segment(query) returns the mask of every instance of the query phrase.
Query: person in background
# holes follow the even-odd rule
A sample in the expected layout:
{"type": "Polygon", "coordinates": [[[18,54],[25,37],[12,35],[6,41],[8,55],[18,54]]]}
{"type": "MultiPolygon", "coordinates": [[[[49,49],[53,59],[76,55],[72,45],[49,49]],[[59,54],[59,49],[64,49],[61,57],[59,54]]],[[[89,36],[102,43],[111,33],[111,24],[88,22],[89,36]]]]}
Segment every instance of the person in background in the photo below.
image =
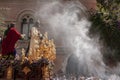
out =
{"type": "Polygon", "coordinates": [[[4,32],[3,38],[5,38],[7,36],[8,32],[10,29],[11,28],[10,25],[7,25],[7,28],[4,32]]]}
{"type": "Polygon", "coordinates": [[[3,39],[2,44],[2,56],[6,56],[6,59],[10,58],[11,55],[14,59],[15,58],[16,52],[15,45],[18,40],[24,37],[24,35],[22,35],[16,30],[15,25],[16,24],[12,23],[11,22],[10,27],[5,36],[3,39]]]}

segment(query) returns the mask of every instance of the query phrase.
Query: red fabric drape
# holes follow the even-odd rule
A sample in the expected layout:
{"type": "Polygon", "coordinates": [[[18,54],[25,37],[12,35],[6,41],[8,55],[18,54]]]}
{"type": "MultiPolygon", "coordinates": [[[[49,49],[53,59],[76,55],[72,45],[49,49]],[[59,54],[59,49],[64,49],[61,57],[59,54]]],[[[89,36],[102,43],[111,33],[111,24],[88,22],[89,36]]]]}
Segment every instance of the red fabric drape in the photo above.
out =
{"type": "Polygon", "coordinates": [[[14,27],[9,30],[7,35],[6,38],[3,39],[2,46],[2,55],[4,55],[14,51],[15,44],[18,40],[18,38],[19,40],[21,36],[19,32],[18,33],[14,27]]]}

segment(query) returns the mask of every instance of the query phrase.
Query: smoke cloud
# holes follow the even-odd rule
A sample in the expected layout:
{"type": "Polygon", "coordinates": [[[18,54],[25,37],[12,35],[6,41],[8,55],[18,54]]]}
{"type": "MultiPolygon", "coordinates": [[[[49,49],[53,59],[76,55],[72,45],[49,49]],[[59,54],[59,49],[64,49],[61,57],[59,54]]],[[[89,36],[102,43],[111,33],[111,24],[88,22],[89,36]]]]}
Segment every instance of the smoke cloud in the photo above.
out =
{"type": "MultiPolygon", "coordinates": [[[[90,25],[91,27],[91,23],[92,22],[88,21],[87,16],[86,9],[80,2],[76,1],[63,1],[55,0],[57,1],[44,2],[43,1],[41,6],[40,4],[40,10],[38,11],[36,11],[36,15],[40,21],[41,23],[41,27],[40,27],[44,32],[48,32],[48,35],[54,39],[56,43],[59,41],[62,47],[63,46],[64,46],[64,50],[70,57],[66,59],[67,61],[64,62],[64,68],[65,70],[67,65],[68,66],[67,68],[68,72],[72,71],[76,73],[75,74],[79,75],[90,76],[95,76],[99,77],[103,79],[108,79],[109,77],[109,76],[118,78],[120,74],[119,75],[120,71],[118,71],[119,67],[114,69],[112,67],[112,69],[105,65],[103,61],[102,55],[100,49],[99,40],[99,36],[96,38],[92,39],[88,36],[90,25]],[[77,70],[75,70],[76,66],[72,64],[77,64],[77,70]],[[117,76],[111,76],[115,74],[117,76]],[[71,57],[71,55],[73,56],[75,57],[71,57]],[[44,27],[44,31],[43,29],[44,27]],[[76,58],[78,59],[75,59],[76,58]]],[[[116,78],[115,80],[117,80],[116,78]]]]}

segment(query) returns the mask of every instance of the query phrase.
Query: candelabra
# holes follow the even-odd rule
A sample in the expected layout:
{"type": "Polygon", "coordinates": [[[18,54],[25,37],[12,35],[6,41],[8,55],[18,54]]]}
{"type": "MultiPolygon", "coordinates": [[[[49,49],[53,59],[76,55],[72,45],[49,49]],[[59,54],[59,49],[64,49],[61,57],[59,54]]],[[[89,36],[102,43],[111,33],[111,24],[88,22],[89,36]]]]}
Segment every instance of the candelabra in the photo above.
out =
{"type": "MultiPolygon", "coordinates": [[[[34,38],[35,40],[38,44],[34,45],[34,46],[38,45],[36,46],[40,46],[39,47],[32,49],[31,52],[29,52],[27,57],[25,57],[25,52],[23,48],[22,51],[22,61],[23,63],[26,59],[27,60],[32,64],[32,63],[41,61],[42,66],[41,67],[43,80],[46,78],[50,77],[51,74],[50,73],[52,72],[52,68],[50,67],[54,67],[50,65],[53,64],[54,61],[56,57],[56,52],[55,45],[53,39],[51,40],[48,39],[47,32],[42,36],[41,40],[40,38],[34,38]]],[[[28,70],[24,70],[26,74],[26,72],[28,70]]],[[[38,37],[37,35],[36,37],[38,37]]]]}

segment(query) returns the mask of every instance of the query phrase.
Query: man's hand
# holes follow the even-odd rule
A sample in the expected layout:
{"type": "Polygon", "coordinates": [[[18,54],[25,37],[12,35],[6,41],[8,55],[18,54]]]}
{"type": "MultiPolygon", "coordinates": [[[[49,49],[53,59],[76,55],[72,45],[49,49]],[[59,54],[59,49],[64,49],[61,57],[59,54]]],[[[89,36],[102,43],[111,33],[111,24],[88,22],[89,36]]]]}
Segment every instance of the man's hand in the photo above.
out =
{"type": "Polygon", "coordinates": [[[21,34],[21,38],[24,39],[25,35],[26,34],[21,34]]]}

